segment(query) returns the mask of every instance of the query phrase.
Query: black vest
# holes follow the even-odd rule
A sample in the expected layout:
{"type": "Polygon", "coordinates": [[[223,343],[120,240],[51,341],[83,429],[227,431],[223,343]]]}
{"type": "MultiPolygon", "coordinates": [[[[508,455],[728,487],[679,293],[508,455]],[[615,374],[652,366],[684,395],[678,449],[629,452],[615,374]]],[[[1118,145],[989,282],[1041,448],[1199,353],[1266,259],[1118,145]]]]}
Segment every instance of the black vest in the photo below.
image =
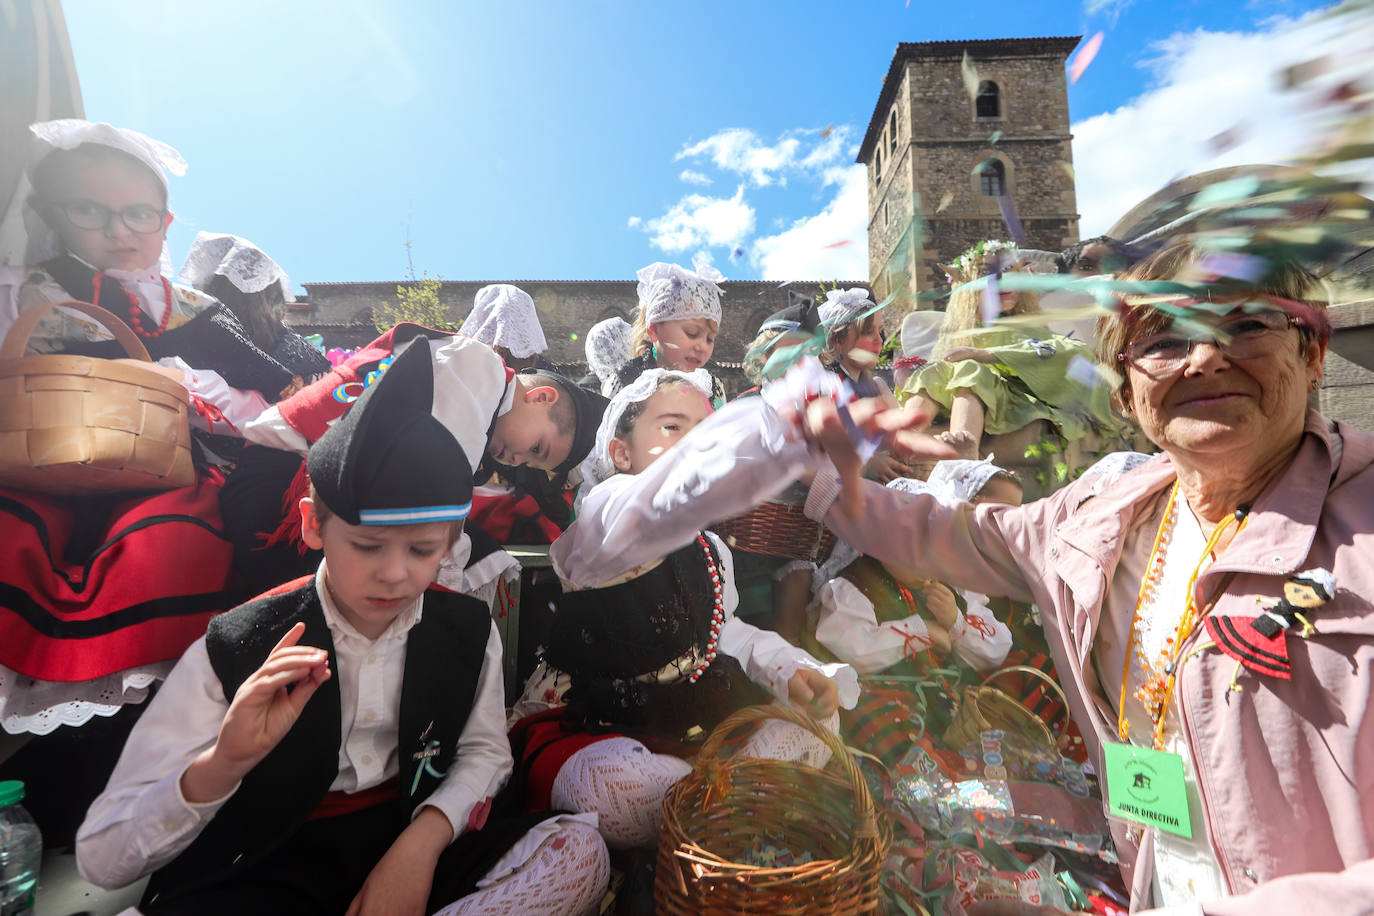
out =
{"type": "MultiPolygon", "coordinates": [[[[249,773],[237,791],[186,850],[153,875],[144,899],[162,898],[228,881],[290,839],[324,798],[337,774],[341,735],[341,700],[337,676],[321,685],[283,740],[249,773]]],[[[488,607],[471,597],[432,588],[425,594],[422,618],[408,633],[400,703],[398,741],[400,802],[397,813],[399,827],[409,822],[412,812],[442,782],[430,770],[444,774],[453,763],[457,744],[473,704],[491,626],[488,607]]],[[[326,648],[332,672],[339,669],[334,647],[312,577],[290,589],[267,594],[211,620],[205,637],[209,659],[228,699],[260,665],[285,633],[300,620],[307,624],[299,644],[326,648]]]]}

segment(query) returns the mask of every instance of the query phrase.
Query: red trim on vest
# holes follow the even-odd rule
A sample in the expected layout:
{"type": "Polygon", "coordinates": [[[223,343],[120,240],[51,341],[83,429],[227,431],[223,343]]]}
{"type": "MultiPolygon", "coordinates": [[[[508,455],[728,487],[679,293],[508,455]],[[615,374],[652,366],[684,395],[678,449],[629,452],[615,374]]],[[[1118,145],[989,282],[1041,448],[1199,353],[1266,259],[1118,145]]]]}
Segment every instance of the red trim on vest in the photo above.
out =
{"type": "Polygon", "coordinates": [[[398,780],[394,777],[378,785],[353,793],[334,791],[327,793],[316,808],[309,816],[308,820],[314,820],[342,816],[382,804],[396,801],[400,797],[398,780]]]}
{"type": "Polygon", "coordinates": [[[254,549],[267,549],[282,543],[289,543],[294,545],[300,555],[304,556],[307,551],[302,532],[303,518],[300,508],[300,500],[308,495],[310,483],[306,462],[302,462],[284,494],[281,507],[282,519],[272,532],[257,535],[263,539],[263,544],[254,549]]]}

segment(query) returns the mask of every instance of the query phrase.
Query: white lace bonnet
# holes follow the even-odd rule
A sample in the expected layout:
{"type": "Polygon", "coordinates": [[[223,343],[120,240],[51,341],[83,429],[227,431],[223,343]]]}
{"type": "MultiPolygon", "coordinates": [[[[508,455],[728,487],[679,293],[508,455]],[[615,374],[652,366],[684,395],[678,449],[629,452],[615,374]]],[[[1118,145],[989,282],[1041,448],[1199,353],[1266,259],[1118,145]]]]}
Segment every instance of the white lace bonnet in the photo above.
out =
{"type": "Polygon", "coordinates": [[[545,352],[548,348],[533,299],[527,293],[515,286],[507,284],[493,284],[482,287],[475,295],[473,308],[458,332],[493,347],[505,347],[515,358],[524,359],[545,352]]]}
{"type": "Polygon", "coordinates": [[[180,282],[205,290],[214,276],[222,276],[241,292],[247,294],[259,292],[275,283],[280,285],[285,302],[295,302],[288,275],[276,262],[252,242],[238,236],[201,231],[195,238],[179,275],[180,282]]]}
{"type": "Polygon", "coordinates": [[[850,323],[866,310],[874,309],[876,305],[872,300],[868,290],[861,288],[853,288],[845,290],[835,289],[827,291],[825,300],[818,307],[819,318],[828,331],[833,331],[837,328],[850,323]]]}
{"type": "MultiPolygon", "coordinates": [[[[54,150],[69,150],[88,143],[114,148],[132,156],[149,168],[158,179],[164,190],[168,190],[168,173],[179,177],[186,172],[186,162],[176,149],[136,131],[81,119],[61,119],[32,124],[29,128],[32,138],[28,162],[30,169],[54,150]]],[[[17,264],[37,264],[54,256],[60,251],[57,235],[28,204],[33,188],[27,169],[22,176],[0,225],[0,263],[17,264]]],[[[163,262],[169,268],[170,262],[164,245],[163,262]]]]}
{"type": "Polygon", "coordinates": [[[718,270],[704,263],[696,263],[693,270],[665,262],[656,262],[639,270],[637,287],[639,306],[644,315],[646,326],[665,321],[701,318],[712,320],[719,326],[722,316],[721,299],[722,291],[718,284],[726,279],[718,270]]]}
{"type": "Polygon", "coordinates": [[[994,455],[985,459],[979,460],[944,460],[937,462],[930,474],[927,483],[930,491],[945,503],[944,493],[957,500],[971,501],[996,474],[1005,470],[994,464],[994,455]]]}
{"type": "Polygon", "coordinates": [[[610,401],[603,414],[593,448],[581,465],[583,484],[579,496],[617,472],[610,456],[609,448],[611,439],[616,437],[616,430],[625,411],[630,404],[648,399],[655,393],[664,379],[673,377],[685,380],[700,390],[709,401],[712,395],[712,377],[705,369],[698,369],[687,372],[654,368],[645,371],[633,382],[621,389],[610,401]]]}
{"type": "Polygon", "coordinates": [[[621,317],[612,317],[603,320],[592,326],[587,333],[584,348],[590,371],[600,380],[602,395],[610,398],[617,371],[631,359],[631,325],[621,317]]]}
{"type": "Polygon", "coordinates": [[[918,358],[930,361],[945,316],[943,312],[931,310],[922,310],[909,312],[902,321],[900,332],[901,351],[904,358],[918,358]]]}

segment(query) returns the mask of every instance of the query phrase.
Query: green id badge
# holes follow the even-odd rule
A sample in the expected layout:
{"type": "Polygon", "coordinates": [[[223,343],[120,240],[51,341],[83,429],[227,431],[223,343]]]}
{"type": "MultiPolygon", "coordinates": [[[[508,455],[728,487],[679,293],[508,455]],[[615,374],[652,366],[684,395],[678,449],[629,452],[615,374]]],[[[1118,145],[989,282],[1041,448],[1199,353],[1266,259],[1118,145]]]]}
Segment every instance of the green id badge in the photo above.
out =
{"type": "Polygon", "coordinates": [[[1192,836],[1182,757],[1176,754],[1120,743],[1109,743],[1104,746],[1109,813],[1124,818],[1187,838],[1192,836]]]}

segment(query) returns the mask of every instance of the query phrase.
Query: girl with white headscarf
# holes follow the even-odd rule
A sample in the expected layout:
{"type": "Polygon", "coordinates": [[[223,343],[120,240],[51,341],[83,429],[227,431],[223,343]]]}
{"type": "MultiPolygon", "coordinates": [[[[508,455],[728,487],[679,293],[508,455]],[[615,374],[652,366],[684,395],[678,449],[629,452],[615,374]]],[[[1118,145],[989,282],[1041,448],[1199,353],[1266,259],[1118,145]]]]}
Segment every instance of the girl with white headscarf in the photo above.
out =
{"type": "Polygon", "coordinates": [[[471,337],[493,348],[511,368],[518,370],[535,366],[538,358],[548,347],[533,299],[524,291],[510,284],[493,284],[482,287],[475,295],[473,308],[459,329],[461,335],[471,337]]]}
{"type": "MultiPolygon", "coordinates": [[[[720,282],[725,280],[723,275],[709,265],[697,263],[691,271],[676,264],[657,262],[637,271],[638,312],[631,333],[631,359],[619,370],[616,390],[631,383],[644,371],[655,368],[689,372],[704,368],[711,358],[722,317],[720,282]]],[[[711,401],[717,409],[725,403],[724,388],[717,379],[713,379],[711,401]]]]}
{"type": "MultiPolygon", "coordinates": [[[[737,708],[769,700],[797,705],[824,720],[857,699],[857,676],[847,665],[823,665],[773,632],[759,630],[733,616],[737,602],[730,549],[710,531],[671,532],[669,554],[627,568],[617,561],[643,547],[642,526],[653,525],[656,538],[664,538],[669,519],[655,519],[654,499],[659,483],[652,465],[712,411],[708,401],[711,380],[708,373],[650,369],[616,395],[604,414],[595,447],[583,465],[585,492],[577,519],[553,545],[550,558],[565,587],[540,664],[515,707],[514,744],[524,747],[522,771],[531,774],[525,797],[536,807],[598,812],[602,833],[613,847],[643,847],[656,841],[665,791],[689,772],[696,739],[737,708]],[[651,752],[641,739],[677,749],[675,754],[651,752]],[[604,733],[593,736],[585,732],[593,725],[604,733]]],[[[773,720],[751,736],[742,754],[823,764],[828,754],[818,740],[789,724],[773,720]]]]}
{"type": "Polygon", "coordinates": [[[610,398],[619,387],[618,373],[623,366],[630,361],[632,326],[622,318],[612,317],[601,321],[592,326],[587,333],[584,348],[589,368],[600,383],[599,389],[603,396],[610,398]]]}

